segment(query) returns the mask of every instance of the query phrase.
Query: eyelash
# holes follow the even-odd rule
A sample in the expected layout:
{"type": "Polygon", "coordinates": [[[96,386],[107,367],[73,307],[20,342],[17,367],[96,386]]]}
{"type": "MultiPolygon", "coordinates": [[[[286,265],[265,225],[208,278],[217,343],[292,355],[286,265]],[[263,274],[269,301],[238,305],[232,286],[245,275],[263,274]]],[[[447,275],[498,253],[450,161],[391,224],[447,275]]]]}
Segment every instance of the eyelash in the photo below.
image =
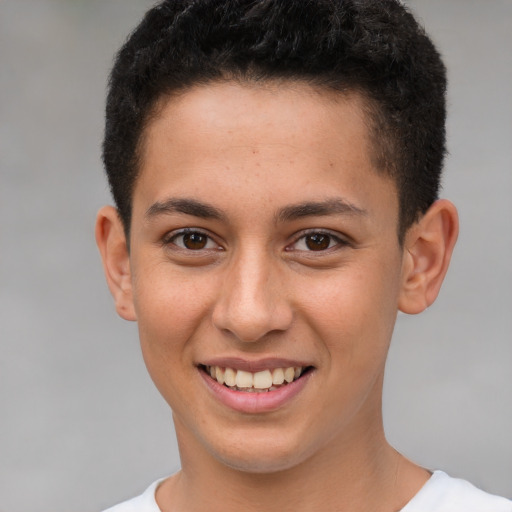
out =
{"type": "MultiPolygon", "coordinates": [[[[285,249],[286,252],[296,251],[315,253],[314,252],[324,253],[332,249],[350,245],[348,241],[328,231],[316,229],[312,229],[302,233],[290,244],[285,249]],[[307,238],[315,236],[320,238],[316,241],[312,241],[317,244],[317,250],[308,245],[307,238]],[[298,249],[296,247],[303,239],[306,248],[298,249]],[[321,246],[327,242],[327,247],[321,246]]],[[[179,249],[189,252],[200,252],[206,250],[223,250],[209,234],[199,229],[193,228],[187,228],[176,232],[172,232],[165,236],[163,240],[163,245],[173,245],[179,249]],[[186,237],[188,235],[191,237],[199,235],[199,237],[206,237],[205,247],[190,248],[185,246],[185,241],[181,244],[176,243],[177,239],[186,237]],[[216,247],[207,247],[212,244],[216,247]]]]}
{"type": "Polygon", "coordinates": [[[181,230],[177,232],[172,232],[168,234],[164,237],[162,241],[164,245],[173,245],[180,249],[184,251],[193,252],[200,252],[206,250],[221,250],[220,246],[215,241],[209,234],[199,229],[195,228],[187,228],[181,230]],[[182,239],[188,235],[191,236],[198,235],[206,238],[206,245],[210,244],[214,244],[216,248],[212,247],[201,247],[194,249],[185,246],[184,240],[182,245],[175,242],[181,237],[182,239]]]}
{"type": "MultiPolygon", "coordinates": [[[[290,251],[298,250],[304,252],[314,253],[316,252],[320,253],[324,253],[332,249],[339,248],[350,245],[349,241],[331,232],[319,229],[312,229],[302,233],[297,237],[293,243],[287,246],[285,250],[290,251]],[[328,241],[328,246],[324,248],[319,248],[319,250],[315,250],[310,247],[307,249],[298,249],[292,247],[297,245],[302,240],[304,240],[304,244],[307,244],[306,240],[309,235],[311,237],[315,235],[322,237],[327,237],[328,241]]],[[[321,244],[322,240],[319,241],[321,244]]]]}

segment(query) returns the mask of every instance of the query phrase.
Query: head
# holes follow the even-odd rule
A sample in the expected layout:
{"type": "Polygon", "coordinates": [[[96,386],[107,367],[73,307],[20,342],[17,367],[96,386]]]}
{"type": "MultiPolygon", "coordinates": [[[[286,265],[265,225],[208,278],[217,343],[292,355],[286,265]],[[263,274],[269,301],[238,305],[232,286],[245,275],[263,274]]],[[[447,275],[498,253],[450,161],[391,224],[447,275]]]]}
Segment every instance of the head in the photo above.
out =
{"type": "Polygon", "coordinates": [[[398,310],[416,314],[434,301],[446,271],[457,232],[456,212],[451,202],[436,200],[444,147],[444,69],[435,49],[409,13],[396,1],[172,0],[151,10],[120,52],[112,74],[108,103],[104,157],[118,211],[108,206],[98,215],[97,236],[108,282],[121,317],[138,321],[143,355],[152,378],[173,409],[182,459],[198,468],[232,467],[251,472],[271,472],[298,467],[312,457],[364,464],[366,454],[382,453],[381,395],[385,361],[398,310]]]}
{"type": "Polygon", "coordinates": [[[271,82],[300,83],[342,95],[357,93],[364,99],[364,110],[372,144],[372,156],[376,170],[393,178],[398,191],[399,209],[398,238],[401,243],[406,231],[437,198],[445,148],[445,68],[433,44],[413,17],[398,0],[317,0],[312,2],[233,0],[174,0],[162,2],[147,13],[118,54],[111,76],[106,113],[106,125],[103,154],[111,189],[127,235],[130,231],[133,191],[139,175],[146,128],[168,98],[178,95],[194,86],[227,81],[254,83],[271,82]]]}

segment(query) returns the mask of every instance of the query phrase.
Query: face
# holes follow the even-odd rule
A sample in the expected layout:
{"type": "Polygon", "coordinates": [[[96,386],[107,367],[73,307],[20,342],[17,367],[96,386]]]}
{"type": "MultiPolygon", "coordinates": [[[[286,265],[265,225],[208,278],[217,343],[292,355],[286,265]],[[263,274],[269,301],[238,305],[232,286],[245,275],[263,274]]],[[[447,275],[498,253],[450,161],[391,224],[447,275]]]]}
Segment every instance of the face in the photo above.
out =
{"type": "Polygon", "coordinates": [[[402,253],[397,240],[398,204],[394,182],[373,169],[368,131],[359,97],[318,92],[305,85],[245,85],[226,83],[194,88],[164,104],[158,117],[147,127],[141,172],[134,191],[130,262],[133,311],[124,316],[138,320],[143,355],[152,379],[173,410],[178,438],[187,439],[188,450],[203,452],[215,460],[246,471],[267,472],[288,468],[343,445],[347,446],[381,427],[380,401],[384,364],[395,320],[402,282],[402,253]]]}

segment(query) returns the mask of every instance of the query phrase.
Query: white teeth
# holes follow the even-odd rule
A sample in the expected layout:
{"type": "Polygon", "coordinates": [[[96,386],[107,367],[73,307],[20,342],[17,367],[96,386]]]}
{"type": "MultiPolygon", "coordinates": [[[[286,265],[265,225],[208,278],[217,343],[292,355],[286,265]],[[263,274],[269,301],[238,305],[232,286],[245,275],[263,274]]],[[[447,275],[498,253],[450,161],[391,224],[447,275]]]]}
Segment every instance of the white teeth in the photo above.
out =
{"type": "Polygon", "coordinates": [[[289,383],[293,381],[293,379],[294,381],[295,371],[294,367],[289,367],[284,370],[284,377],[285,381],[289,383]]]}
{"type": "Polygon", "coordinates": [[[238,370],[236,376],[236,386],[240,388],[252,388],[253,386],[253,374],[242,370],[238,370]]]}
{"type": "Polygon", "coordinates": [[[228,386],[235,386],[236,384],[236,372],[232,369],[230,368],[226,368],[224,374],[224,383],[228,386]]]}
{"type": "Polygon", "coordinates": [[[257,389],[266,389],[271,387],[273,383],[272,375],[269,370],[266,370],[254,373],[253,378],[253,387],[257,389]]]}
{"type": "Polygon", "coordinates": [[[235,390],[240,390],[252,392],[257,392],[273,390],[284,384],[292,382],[301,376],[304,370],[304,367],[293,367],[269,369],[253,373],[241,370],[237,370],[230,368],[224,368],[217,366],[210,366],[205,369],[214,380],[235,390]]]}
{"type": "Polygon", "coordinates": [[[224,384],[225,380],[225,376],[224,373],[225,373],[221,367],[216,366],[211,368],[215,368],[215,377],[214,377],[220,384],[224,384]]]}
{"type": "Polygon", "coordinates": [[[281,368],[277,368],[273,370],[272,375],[272,381],[274,385],[280,385],[284,383],[284,370],[281,368]]]}

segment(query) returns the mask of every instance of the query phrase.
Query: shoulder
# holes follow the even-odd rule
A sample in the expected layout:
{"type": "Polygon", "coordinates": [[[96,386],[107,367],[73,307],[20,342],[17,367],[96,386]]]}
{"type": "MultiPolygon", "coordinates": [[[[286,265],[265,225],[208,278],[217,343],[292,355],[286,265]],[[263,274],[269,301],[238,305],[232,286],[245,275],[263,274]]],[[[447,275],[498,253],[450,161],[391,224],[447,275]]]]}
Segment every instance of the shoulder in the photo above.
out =
{"type": "Polygon", "coordinates": [[[489,494],[477,488],[465,480],[450,477],[445,473],[441,471],[435,471],[432,476],[418,493],[401,512],[425,512],[426,509],[430,512],[512,512],[512,501],[506,499],[501,497],[489,494]]]}
{"type": "Polygon", "coordinates": [[[164,479],[160,479],[150,485],[141,495],[107,509],[103,512],[161,512],[156,502],[155,493],[158,486],[164,479]]]}

